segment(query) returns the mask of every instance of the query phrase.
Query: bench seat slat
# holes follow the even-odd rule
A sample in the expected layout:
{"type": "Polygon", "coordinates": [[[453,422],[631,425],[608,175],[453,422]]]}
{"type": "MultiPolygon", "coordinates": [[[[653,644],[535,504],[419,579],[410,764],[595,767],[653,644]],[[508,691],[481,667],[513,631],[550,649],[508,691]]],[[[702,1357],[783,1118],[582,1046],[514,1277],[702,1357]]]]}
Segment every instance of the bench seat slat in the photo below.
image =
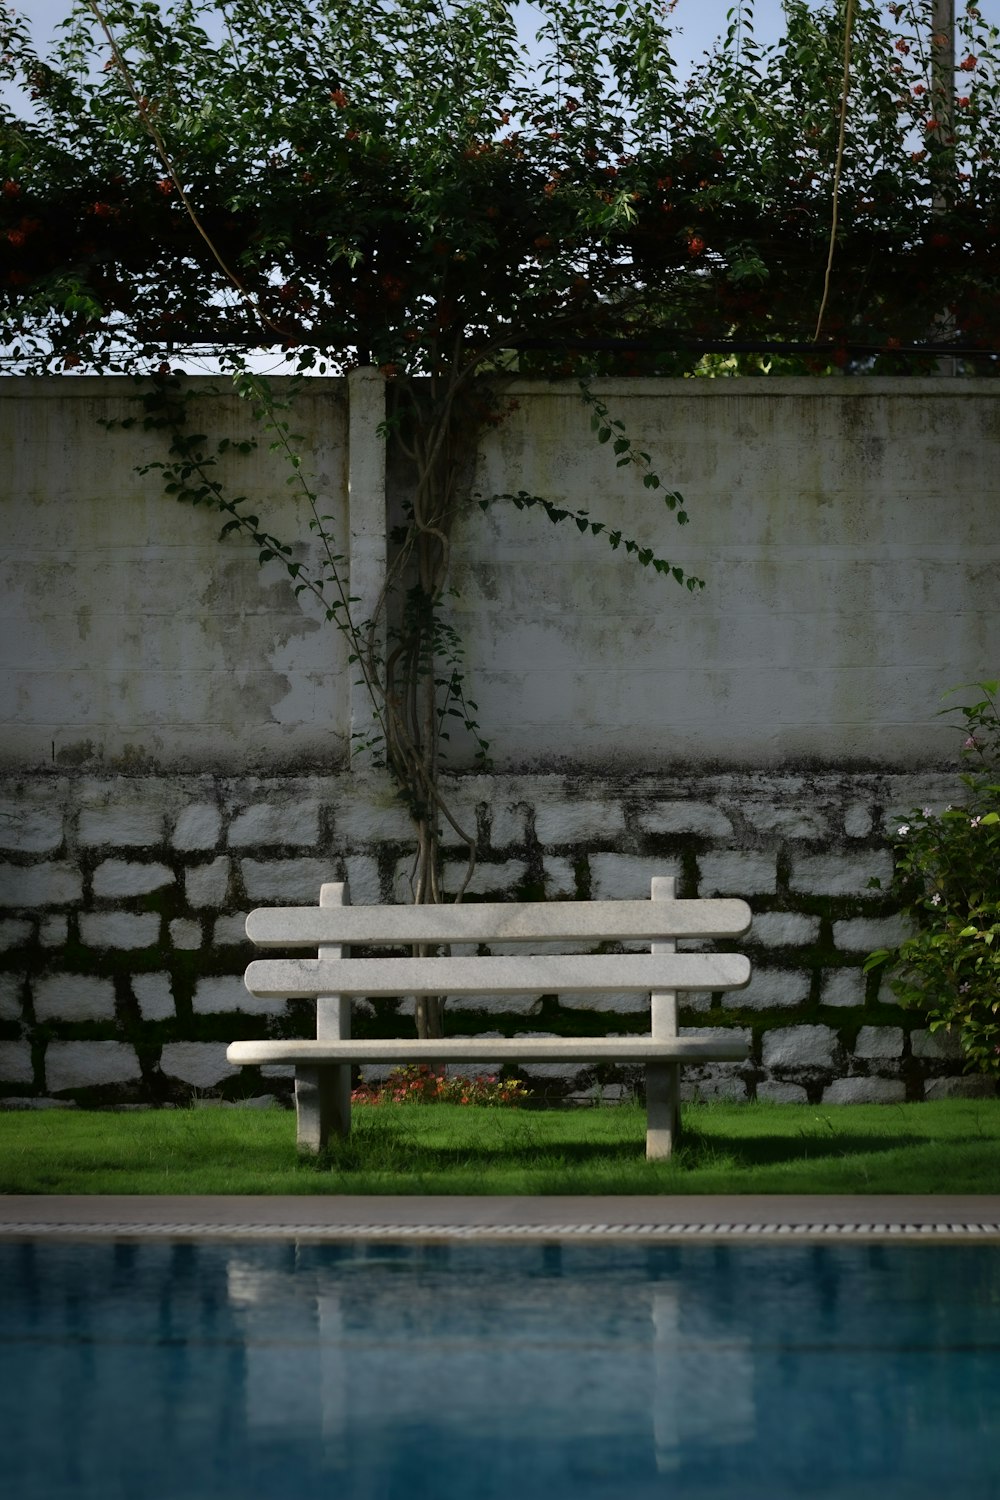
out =
{"type": "Polygon", "coordinates": [[[561,1062],[566,1061],[632,1063],[654,1063],[660,1061],[745,1061],[749,1050],[742,1041],[684,1035],[660,1041],[647,1036],[576,1038],[451,1038],[417,1041],[411,1038],[333,1041],[290,1040],[272,1041],[239,1041],[230,1044],[226,1053],[230,1064],[292,1064],[309,1067],[324,1063],[410,1063],[423,1058],[432,1063],[561,1062]]]}
{"type": "Polygon", "coordinates": [[[743,987],[750,979],[750,962],[744,955],[712,953],[673,954],[547,955],[524,957],[344,959],[337,961],[310,959],[258,960],[248,966],[244,980],[250,993],[261,998],[309,998],[330,994],[375,998],[417,994],[534,994],[572,992],[644,992],[678,990],[726,990],[743,987]]]}
{"type": "Polygon", "coordinates": [[[388,946],[395,944],[467,942],[663,940],[674,938],[738,937],[749,930],[751,911],[744,901],[731,899],[663,901],[640,900],[578,902],[490,903],[463,905],[302,908],[263,908],[252,911],[246,921],[247,936],[259,947],[318,946],[337,943],[388,946]]]}

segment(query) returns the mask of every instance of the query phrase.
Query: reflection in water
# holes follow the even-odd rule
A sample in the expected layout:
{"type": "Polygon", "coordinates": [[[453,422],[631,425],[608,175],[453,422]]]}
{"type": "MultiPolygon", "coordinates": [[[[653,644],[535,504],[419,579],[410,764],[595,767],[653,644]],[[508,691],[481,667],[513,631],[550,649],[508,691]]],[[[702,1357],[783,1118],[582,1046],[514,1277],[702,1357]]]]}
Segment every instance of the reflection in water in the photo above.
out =
{"type": "Polygon", "coordinates": [[[1000,1258],[990,1248],[738,1247],[383,1245],[345,1246],[241,1244],[0,1246],[0,1418],[7,1492],[19,1500],[266,1500],[294,1493],[297,1500],[457,1500],[473,1491],[480,1500],[620,1500],[674,1500],[731,1494],[756,1500],[886,1493],[907,1500],[958,1490],[965,1500],[992,1494],[1000,1429],[1000,1258]]]}
{"type": "Polygon", "coordinates": [[[698,1308],[690,1326],[682,1327],[681,1288],[676,1284],[659,1284],[652,1290],[653,1374],[651,1389],[652,1426],[656,1468],[661,1474],[678,1470],[681,1464],[682,1443],[729,1447],[750,1442],[754,1435],[753,1362],[748,1339],[733,1337],[731,1330],[719,1326],[710,1309],[698,1308]]]}

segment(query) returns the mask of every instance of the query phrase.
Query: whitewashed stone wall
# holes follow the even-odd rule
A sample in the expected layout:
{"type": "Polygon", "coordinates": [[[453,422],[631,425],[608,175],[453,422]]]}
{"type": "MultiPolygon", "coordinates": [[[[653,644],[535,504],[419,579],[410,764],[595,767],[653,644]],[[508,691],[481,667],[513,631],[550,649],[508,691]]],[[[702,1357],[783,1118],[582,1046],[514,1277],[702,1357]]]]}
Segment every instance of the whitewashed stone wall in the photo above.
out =
{"type": "MultiPolygon", "coordinates": [[[[240,982],[250,952],[242,925],[249,906],[314,902],[322,880],[348,878],[355,903],[405,898],[410,846],[406,816],[378,778],[316,775],[268,778],[189,776],[105,777],[80,773],[10,778],[0,802],[0,1095],[12,1101],[54,1097],[82,1102],[177,1101],[202,1093],[287,1095],[291,1083],[285,1069],[233,1070],[224,1059],[226,1042],[242,1037],[314,1035],[310,1004],[254,1000],[240,982]]],[[[690,996],[681,1023],[699,1029],[732,1028],[751,1045],[749,1064],[714,1064],[685,1072],[688,1095],[822,1102],[894,1101],[993,1091],[979,1079],[964,1077],[956,1048],[897,1005],[886,986],[860,968],[869,950],[899,937],[905,929],[868,880],[888,877],[885,826],[913,803],[944,802],[954,793],[951,777],[890,774],[726,775],[690,778],[649,775],[602,779],[553,775],[468,777],[455,784],[456,798],[478,826],[482,848],[472,894],[497,898],[642,896],[653,874],[674,874],[684,896],[738,895],[750,900],[755,924],[744,944],[754,963],[753,982],[741,993],[690,996]]],[[[649,1007],[634,997],[538,996],[451,1006],[450,1029],[508,1036],[643,1031],[649,1007]]],[[[520,1070],[537,1090],[614,1097],[638,1083],[638,1070],[570,1070],[538,1065],[520,1070]]],[[[356,1004],[355,1029],[361,1035],[406,1035],[413,1024],[407,1006],[356,1004]]],[[[449,877],[458,879],[460,850],[449,849],[449,877]]]]}
{"type": "MultiPolygon", "coordinates": [[[[515,384],[506,420],[473,455],[473,491],[542,493],[630,533],[709,582],[695,597],[539,513],[471,506],[455,531],[456,621],[468,646],[468,682],[499,769],[489,777],[459,774],[453,795],[479,829],[481,855],[470,896],[620,897],[646,894],[652,874],[677,874],[683,895],[745,895],[754,909],[752,986],[738,995],[691,997],[684,1024],[734,1028],[751,1041],[751,1063],[688,1070],[688,1087],[704,1095],[817,1100],[920,1098],[982,1089],[949,1047],[861,971],[866,952],[900,936],[899,920],[868,879],[887,877],[893,812],[956,799],[952,734],[933,717],[942,692],[999,670],[997,402],[992,381],[604,381],[595,388],[691,510],[681,531],[657,498],[593,439],[575,386],[515,384]]],[[[408,820],[383,783],[347,766],[347,744],[366,718],[341,641],[282,572],[231,538],[219,545],[217,514],[176,504],[135,467],[163,456],[162,434],[99,426],[134,415],[135,389],[125,381],[11,381],[0,409],[0,509],[6,546],[0,579],[0,1097],[104,1102],[181,1100],[197,1093],[288,1092],[281,1072],[233,1072],[224,1045],[239,1036],[312,1034],[309,1007],[252,1001],[242,988],[244,912],[252,905],[315,901],[321,881],[347,876],[356,902],[407,899],[408,820]]],[[[371,371],[309,384],[292,420],[365,616],[384,572],[388,524],[406,487],[385,449],[383,384],[371,371]]],[[[622,997],[596,1012],[581,997],[542,997],[451,1012],[452,1029],[503,1034],[642,1030],[647,1018],[622,997]]],[[[309,515],[265,439],[254,455],[223,460],[266,524],[309,555],[309,515]]],[[[205,431],[238,440],[251,435],[245,407],[198,382],[205,431]]],[[[538,1086],[614,1093],[636,1082],[626,1071],[560,1076],[535,1068],[538,1086]]],[[[408,1015],[358,1007],[357,1030],[406,1033],[408,1015]]],[[[470,746],[453,742],[454,766],[468,767],[470,746]]],[[[457,882],[459,851],[450,847],[448,881],[457,882]]]]}

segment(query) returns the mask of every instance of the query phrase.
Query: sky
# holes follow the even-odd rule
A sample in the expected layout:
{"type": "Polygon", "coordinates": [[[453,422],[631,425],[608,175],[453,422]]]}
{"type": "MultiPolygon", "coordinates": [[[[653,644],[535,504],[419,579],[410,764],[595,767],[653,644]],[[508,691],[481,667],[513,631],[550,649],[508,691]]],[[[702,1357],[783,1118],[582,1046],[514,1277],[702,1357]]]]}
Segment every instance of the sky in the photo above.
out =
{"type": "MultiPolygon", "coordinates": [[[[690,64],[698,61],[727,27],[727,14],[736,4],[738,0],[674,0],[672,23],[674,27],[674,57],[682,77],[690,64]]],[[[41,46],[52,38],[55,26],[71,9],[72,0],[6,0],[12,8],[29,17],[36,42],[41,46]]],[[[783,33],[783,0],[753,0],[754,34],[759,43],[773,42],[783,33]]],[[[987,22],[1000,25],[1000,0],[977,0],[979,11],[987,22]]],[[[956,0],[956,10],[965,9],[966,0],[956,0]]],[[[810,0],[817,8],[822,0],[810,0]]],[[[608,0],[609,10],[615,1],[608,0]]]]}
{"type": "MultiPolygon", "coordinates": [[[[726,14],[736,0],[677,0],[672,19],[677,33],[675,55],[678,63],[696,60],[727,27],[726,14]]],[[[36,42],[41,44],[51,38],[55,24],[69,12],[72,0],[10,0],[12,8],[30,17],[36,42]]],[[[782,33],[782,0],[755,0],[755,36],[761,42],[772,40],[782,33]]],[[[993,6],[1000,12],[1000,0],[985,0],[981,7],[986,14],[993,6]]]]}

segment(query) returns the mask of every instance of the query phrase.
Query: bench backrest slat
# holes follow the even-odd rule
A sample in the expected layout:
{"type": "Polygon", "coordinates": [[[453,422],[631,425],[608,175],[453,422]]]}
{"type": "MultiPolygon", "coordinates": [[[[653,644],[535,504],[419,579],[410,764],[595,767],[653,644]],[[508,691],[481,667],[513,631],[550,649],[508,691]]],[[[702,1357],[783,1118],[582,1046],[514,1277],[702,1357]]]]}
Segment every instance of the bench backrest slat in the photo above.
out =
{"type": "Polygon", "coordinates": [[[328,944],[390,946],[399,944],[470,942],[664,940],[676,938],[738,937],[749,929],[751,910],[744,901],[729,899],[669,901],[633,900],[581,902],[486,903],[469,905],[263,908],[252,911],[246,921],[247,936],[259,947],[317,947],[328,944]]]}
{"type": "Polygon", "coordinates": [[[312,998],[318,995],[337,994],[374,998],[418,994],[533,994],[577,992],[645,992],[679,990],[725,990],[744,987],[750,979],[750,962],[743,954],[689,953],[683,954],[547,955],[524,957],[344,959],[340,960],[296,959],[258,960],[248,966],[244,982],[251,993],[262,998],[312,998]]]}

